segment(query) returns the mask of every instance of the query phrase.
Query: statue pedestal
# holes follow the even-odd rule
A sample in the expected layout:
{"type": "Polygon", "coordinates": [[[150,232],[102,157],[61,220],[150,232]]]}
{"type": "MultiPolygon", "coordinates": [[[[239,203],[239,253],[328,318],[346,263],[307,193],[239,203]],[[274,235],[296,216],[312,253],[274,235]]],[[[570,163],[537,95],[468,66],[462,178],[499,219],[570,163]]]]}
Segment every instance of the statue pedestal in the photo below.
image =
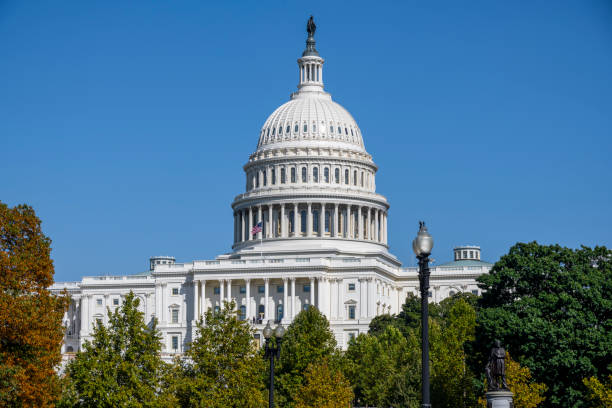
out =
{"type": "Polygon", "coordinates": [[[513,393],[508,390],[499,390],[497,391],[490,391],[486,393],[487,403],[487,408],[514,408],[513,399],[513,393]]]}

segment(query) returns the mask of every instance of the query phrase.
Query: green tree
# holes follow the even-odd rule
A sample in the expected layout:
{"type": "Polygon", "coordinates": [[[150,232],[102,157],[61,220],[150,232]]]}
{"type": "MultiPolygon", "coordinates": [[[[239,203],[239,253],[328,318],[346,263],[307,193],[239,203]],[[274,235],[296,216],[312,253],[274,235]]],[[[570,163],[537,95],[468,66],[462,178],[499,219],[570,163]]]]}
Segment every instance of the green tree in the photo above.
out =
{"type": "Polygon", "coordinates": [[[473,385],[474,377],[467,363],[467,356],[465,348],[468,343],[474,341],[476,324],[476,313],[473,307],[463,297],[450,298],[439,307],[440,317],[432,320],[430,335],[432,370],[431,380],[432,390],[432,405],[438,407],[470,407],[476,405],[477,399],[473,385]]]}
{"type": "Polygon", "coordinates": [[[157,407],[161,405],[158,398],[160,394],[165,365],[160,356],[161,346],[159,333],[155,326],[155,321],[150,328],[144,322],[143,313],[138,310],[139,300],[131,291],[126,297],[121,307],[114,311],[108,311],[109,324],[97,323],[93,335],[93,339],[84,343],[83,349],[68,365],[66,370],[68,382],[61,406],[110,408],[125,407],[157,407]]]}
{"type": "MultiPolygon", "coordinates": [[[[494,339],[499,338],[521,365],[529,368],[535,380],[546,384],[548,389],[543,406],[552,407],[587,407],[587,390],[581,380],[592,376],[603,377],[607,367],[612,361],[612,285],[612,252],[605,247],[570,249],[557,245],[545,246],[532,242],[515,244],[493,267],[490,273],[479,277],[483,294],[479,302],[480,309],[478,319],[477,348],[481,353],[489,351],[494,339]]],[[[476,363],[475,369],[484,367],[486,355],[482,353],[476,363]]]]}
{"type": "Polygon", "coordinates": [[[345,368],[345,372],[354,388],[356,404],[363,405],[385,407],[419,407],[420,377],[420,352],[419,343],[415,334],[411,333],[408,339],[395,327],[390,324],[383,331],[376,334],[360,334],[355,340],[350,343],[345,356],[347,361],[345,368]]]}
{"type": "Polygon", "coordinates": [[[248,323],[237,318],[235,310],[235,303],[225,303],[222,310],[218,312],[207,311],[205,315],[205,324],[201,317],[197,324],[197,333],[194,340],[185,354],[185,359],[181,361],[172,387],[181,407],[224,408],[232,407],[241,408],[255,408],[264,406],[264,384],[262,375],[265,371],[264,362],[253,343],[254,331],[248,323]]]}
{"type": "Polygon", "coordinates": [[[323,361],[309,365],[306,370],[304,381],[296,397],[295,404],[296,408],[344,408],[349,407],[353,398],[353,394],[351,386],[340,370],[331,368],[326,358],[323,361]]]}
{"type": "Polygon", "coordinates": [[[587,379],[583,379],[583,384],[587,387],[588,391],[588,399],[593,403],[595,408],[607,408],[612,407],[612,375],[608,375],[607,381],[603,383],[596,377],[591,377],[587,379]]]}
{"type": "Polygon", "coordinates": [[[297,315],[287,329],[283,339],[279,362],[276,371],[278,397],[277,395],[276,400],[281,407],[293,407],[297,395],[304,381],[305,371],[310,364],[315,364],[327,359],[333,368],[341,366],[342,362],[335,338],[329,327],[329,323],[324,315],[314,307],[310,307],[297,315]]]}
{"type": "Polygon", "coordinates": [[[32,208],[26,205],[21,205],[11,208],[0,202],[0,406],[39,407],[51,407],[60,395],[60,381],[54,370],[61,360],[61,344],[63,337],[62,317],[67,303],[67,296],[56,297],[47,289],[53,282],[54,266],[50,257],[51,247],[51,240],[43,234],[40,221],[32,208]]]}

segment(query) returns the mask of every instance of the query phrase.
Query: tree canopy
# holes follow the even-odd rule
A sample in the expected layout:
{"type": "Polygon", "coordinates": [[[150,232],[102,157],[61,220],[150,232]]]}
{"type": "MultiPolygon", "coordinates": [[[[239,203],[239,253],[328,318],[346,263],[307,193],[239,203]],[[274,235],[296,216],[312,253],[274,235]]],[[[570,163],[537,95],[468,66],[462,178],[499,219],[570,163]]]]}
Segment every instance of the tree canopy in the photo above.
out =
{"type": "Polygon", "coordinates": [[[51,240],[43,234],[40,221],[32,208],[26,205],[21,205],[11,208],[0,202],[0,406],[46,407],[52,406],[60,393],[60,384],[54,370],[61,360],[61,344],[64,332],[62,325],[63,315],[68,298],[53,296],[47,288],[53,283],[54,266],[50,257],[51,249],[51,240]]]}
{"type": "MultiPolygon", "coordinates": [[[[499,338],[521,365],[528,367],[536,381],[547,384],[548,388],[543,406],[585,407],[587,403],[587,390],[581,379],[592,377],[605,378],[607,367],[612,361],[612,263],[612,252],[605,247],[570,249],[555,245],[547,246],[532,242],[515,244],[493,267],[491,273],[478,277],[483,293],[479,303],[477,350],[482,353],[489,350],[495,339],[499,338]]],[[[484,368],[484,354],[476,364],[484,368]]]]}
{"type": "Polygon", "coordinates": [[[331,368],[327,359],[309,365],[305,373],[304,382],[297,393],[295,404],[296,408],[345,408],[350,406],[353,396],[351,385],[340,370],[331,368]]]}
{"type": "Polygon", "coordinates": [[[138,310],[139,300],[131,291],[125,298],[121,307],[114,311],[108,311],[108,324],[97,323],[94,329],[92,340],[84,342],[83,349],[68,365],[66,370],[68,383],[62,405],[66,406],[87,408],[156,407],[162,406],[160,398],[162,391],[162,382],[166,368],[160,356],[161,347],[160,336],[154,321],[151,328],[144,323],[143,313],[138,310]]]}

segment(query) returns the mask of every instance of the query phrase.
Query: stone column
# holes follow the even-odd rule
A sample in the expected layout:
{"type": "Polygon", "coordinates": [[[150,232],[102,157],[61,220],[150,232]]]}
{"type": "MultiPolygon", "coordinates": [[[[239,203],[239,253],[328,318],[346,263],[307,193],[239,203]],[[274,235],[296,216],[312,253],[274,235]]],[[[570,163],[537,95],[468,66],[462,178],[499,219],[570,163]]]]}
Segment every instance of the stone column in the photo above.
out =
{"type": "Polygon", "coordinates": [[[223,309],[223,303],[225,299],[224,294],[224,280],[220,279],[219,282],[219,286],[220,290],[219,295],[219,299],[220,309],[223,309]]]}
{"type": "Polygon", "coordinates": [[[250,279],[245,279],[245,295],[246,299],[245,312],[245,320],[249,321],[250,323],[251,315],[251,307],[250,286],[250,279]]]}
{"type": "Polygon", "coordinates": [[[367,207],[367,211],[366,232],[366,239],[370,240],[372,239],[371,228],[371,208],[367,207]]]}
{"type": "Polygon", "coordinates": [[[201,282],[200,280],[200,286],[199,307],[199,314],[198,319],[200,315],[205,315],[206,311],[207,302],[206,301],[206,280],[202,280],[201,282]]]}
{"type": "Polygon", "coordinates": [[[359,289],[360,293],[359,295],[360,303],[359,301],[360,309],[360,318],[367,318],[367,282],[365,278],[359,278],[359,289]]]}
{"type": "Polygon", "coordinates": [[[312,235],[312,229],[313,224],[312,219],[312,203],[308,201],[307,206],[307,220],[306,225],[307,223],[306,229],[306,233],[307,237],[311,237],[312,235]]]}
{"type": "Polygon", "coordinates": [[[234,221],[234,231],[233,242],[236,243],[237,231],[237,216],[235,211],[233,215],[234,221]]]}
{"type": "Polygon", "coordinates": [[[226,300],[227,302],[231,302],[232,300],[232,294],[231,290],[232,286],[232,281],[231,279],[227,279],[226,281],[227,285],[226,292],[226,300]]]}
{"type": "Polygon", "coordinates": [[[274,237],[273,232],[274,228],[273,217],[273,205],[268,205],[268,218],[266,232],[266,238],[274,237]]]}
{"type": "Polygon", "coordinates": [[[256,208],[258,208],[257,223],[261,222],[262,224],[262,232],[257,233],[256,239],[260,239],[262,237],[264,225],[262,215],[262,206],[260,205],[256,208]]]}
{"type": "Polygon", "coordinates": [[[316,278],[312,277],[310,279],[310,307],[315,306],[315,279],[316,278]]]}
{"type": "Polygon", "coordinates": [[[245,240],[245,236],[246,226],[245,227],[246,221],[246,212],[245,210],[241,210],[240,215],[241,213],[241,227],[240,240],[238,241],[242,242],[245,240]]]}
{"type": "Polygon", "coordinates": [[[385,211],[384,216],[384,224],[383,222],[384,228],[384,243],[387,244],[387,231],[387,214],[385,211]]]}
{"type": "Polygon", "coordinates": [[[253,217],[253,208],[251,207],[249,207],[248,223],[247,224],[249,241],[253,239],[252,230],[251,226],[253,217]]]}
{"type": "Polygon", "coordinates": [[[333,225],[333,237],[338,237],[339,220],[338,219],[338,203],[334,203],[333,225]]]}
{"type": "Polygon", "coordinates": [[[367,278],[368,294],[368,318],[373,318],[375,315],[375,306],[376,298],[375,300],[374,282],[372,278],[370,277],[371,278],[367,278]]]}
{"type": "Polygon", "coordinates": [[[332,277],[329,281],[330,288],[329,292],[330,312],[330,319],[336,319],[337,317],[337,302],[338,304],[337,296],[338,292],[337,291],[337,279],[333,278],[332,277]]]}
{"type": "Polygon", "coordinates": [[[326,316],[329,321],[329,317],[330,319],[329,310],[325,306],[325,299],[327,299],[329,295],[325,288],[326,288],[325,277],[318,277],[317,279],[319,284],[318,286],[319,288],[317,302],[317,307],[320,312],[326,316]]]}
{"type": "MultiPolygon", "coordinates": [[[[319,236],[324,238],[325,234],[325,208],[326,204],[325,203],[321,203],[321,210],[319,216],[319,236]]],[[[330,227],[331,229],[331,224],[330,227]]]]}
{"type": "Polygon", "coordinates": [[[293,320],[297,314],[295,309],[296,305],[295,294],[295,278],[291,278],[291,320],[293,320]]]}
{"type": "Polygon", "coordinates": [[[281,232],[281,237],[287,237],[287,224],[285,214],[285,204],[283,203],[282,202],[280,212],[281,232]]]}
{"type": "Polygon", "coordinates": [[[377,209],[374,210],[375,218],[375,241],[378,242],[379,242],[379,234],[380,230],[379,225],[379,210],[377,209]]]}
{"type": "Polygon", "coordinates": [[[287,321],[288,315],[290,312],[288,306],[288,278],[284,277],[283,280],[283,286],[284,284],[283,293],[283,317],[282,321],[285,322],[287,321]]]}
{"type": "Polygon", "coordinates": [[[161,297],[162,303],[162,315],[161,320],[163,325],[167,324],[168,320],[168,316],[167,315],[169,311],[168,312],[167,297],[167,283],[163,282],[162,285],[161,297]]]}
{"type": "Polygon", "coordinates": [[[357,234],[356,234],[358,239],[362,240],[364,237],[363,238],[362,213],[361,206],[358,206],[358,210],[357,215],[358,213],[356,225],[357,230],[357,234]]]}
{"type": "Polygon", "coordinates": [[[161,304],[161,283],[156,283],[155,286],[155,316],[157,320],[158,324],[160,324],[161,320],[161,309],[162,311],[161,304]]]}
{"type": "Polygon", "coordinates": [[[81,334],[80,332],[81,337],[86,336],[89,331],[89,295],[83,295],[81,298],[81,334]]]}
{"type": "Polygon", "coordinates": [[[264,323],[268,321],[269,319],[269,278],[264,278],[265,287],[264,300],[264,323]]]}
{"type": "Polygon", "coordinates": [[[342,278],[341,277],[338,281],[338,318],[342,320],[346,319],[345,318],[344,301],[344,283],[342,278]]]}
{"type": "Polygon", "coordinates": [[[301,225],[301,224],[302,223],[298,222],[299,218],[298,205],[297,203],[294,203],[294,216],[293,220],[294,232],[294,236],[298,236],[301,225]]]}
{"type": "Polygon", "coordinates": [[[198,282],[199,281],[196,280],[192,281],[193,293],[193,299],[192,310],[193,314],[192,319],[192,326],[195,326],[195,322],[197,321],[198,317],[198,302],[199,304],[198,282]]]}

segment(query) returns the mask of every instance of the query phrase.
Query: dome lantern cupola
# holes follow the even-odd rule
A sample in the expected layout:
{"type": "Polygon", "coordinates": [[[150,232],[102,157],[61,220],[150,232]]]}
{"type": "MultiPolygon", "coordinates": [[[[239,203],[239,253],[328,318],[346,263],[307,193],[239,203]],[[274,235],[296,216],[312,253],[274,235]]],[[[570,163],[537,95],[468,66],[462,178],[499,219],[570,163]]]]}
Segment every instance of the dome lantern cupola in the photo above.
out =
{"type": "Polygon", "coordinates": [[[312,15],[307,24],[307,29],[308,37],[306,41],[306,48],[302,54],[302,57],[298,59],[299,75],[298,94],[302,92],[319,92],[323,91],[322,67],[324,62],[316,49],[316,43],[314,39],[314,36],[316,28],[312,15]]]}

